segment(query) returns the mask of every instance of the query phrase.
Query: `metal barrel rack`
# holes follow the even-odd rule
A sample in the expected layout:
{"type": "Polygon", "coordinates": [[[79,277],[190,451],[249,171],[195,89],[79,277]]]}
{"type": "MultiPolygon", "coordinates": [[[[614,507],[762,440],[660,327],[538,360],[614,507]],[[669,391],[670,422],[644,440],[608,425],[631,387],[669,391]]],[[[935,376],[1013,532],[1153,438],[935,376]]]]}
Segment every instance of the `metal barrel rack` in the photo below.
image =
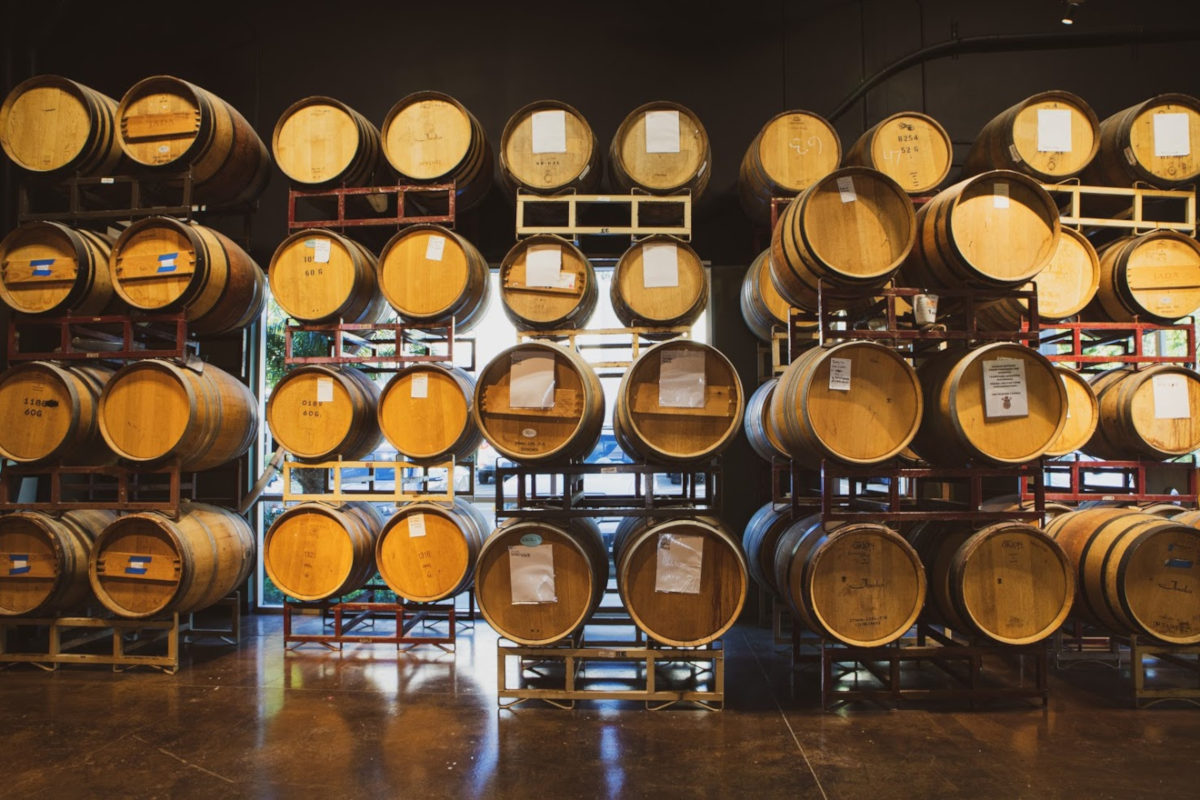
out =
{"type": "Polygon", "coordinates": [[[283,639],[285,650],[294,651],[306,644],[316,644],[340,653],[347,644],[372,645],[394,645],[399,653],[424,645],[433,646],[445,652],[453,652],[456,646],[458,631],[462,625],[474,626],[476,614],[474,590],[467,590],[467,609],[459,609],[456,597],[439,603],[413,603],[400,600],[391,601],[377,600],[377,593],[386,587],[372,586],[365,587],[366,600],[346,600],[340,597],[310,602],[287,599],[283,607],[283,639]],[[319,633],[300,631],[300,616],[319,616],[319,633]]]}

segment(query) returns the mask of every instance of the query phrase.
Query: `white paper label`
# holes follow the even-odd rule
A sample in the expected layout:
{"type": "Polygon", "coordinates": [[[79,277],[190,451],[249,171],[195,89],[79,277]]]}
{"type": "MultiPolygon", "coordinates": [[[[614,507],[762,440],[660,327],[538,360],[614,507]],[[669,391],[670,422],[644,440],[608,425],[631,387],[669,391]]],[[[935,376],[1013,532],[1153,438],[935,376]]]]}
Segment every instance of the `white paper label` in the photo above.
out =
{"type": "Polygon", "coordinates": [[[665,408],[703,408],[705,404],[706,385],[705,366],[705,355],[703,351],[690,349],[662,350],[660,357],[660,374],[658,392],[658,405],[665,408]]]}
{"type": "Polygon", "coordinates": [[[510,400],[509,404],[511,408],[553,408],[555,400],[555,380],[554,357],[550,355],[514,353],[512,357],[510,376],[510,400]]]}
{"type": "Polygon", "coordinates": [[[642,249],[643,273],[643,288],[673,288],[679,286],[678,273],[678,247],[672,243],[646,243],[642,249]]]}
{"type": "Polygon", "coordinates": [[[680,141],[679,112],[675,110],[654,110],[645,112],[644,119],[646,138],[645,144],[647,153],[680,153],[680,141]]]}
{"type": "Polygon", "coordinates": [[[329,263],[331,251],[331,240],[327,239],[315,239],[314,244],[313,252],[314,263],[323,264],[329,263]]]}
{"type": "Polygon", "coordinates": [[[1037,151],[1042,152],[1070,152],[1072,148],[1071,135],[1071,111],[1067,109],[1037,109],[1037,151]]]}
{"type": "Polygon", "coordinates": [[[833,357],[830,361],[829,390],[848,391],[851,389],[851,367],[852,363],[850,359],[833,357]]]}
{"type": "Polygon", "coordinates": [[[993,183],[993,204],[995,209],[1006,209],[1010,207],[1009,185],[1005,183],[993,183]]]}
{"type": "Polygon", "coordinates": [[[424,399],[428,398],[428,375],[424,374],[417,374],[412,377],[410,397],[413,399],[424,399]]]}
{"type": "Polygon", "coordinates": [[[913,302],[914,316],[915,320],[918,325],[927,325],[932,324],[937,320],[938,296],[930,294],[915,295],[913,302]]]}
{"type": "Polygon", "coordinates": [[[1190,152],[1189,124],[1188,115],[1183,113],[1158,113],[1153,116],[1155,157],[1189,156],[1190,152]]]}
{"type": "Polygon", "coordinates": [[[425,256],[426,260],[435,261],[442,261],[446,242],[446,237],[435,235],[428,238],[425,256]]]}
{"type": "Polygon", "coordinates": [[[664,533],[659,535],[656,556],[655,592],[697,594],[700,590],[702,566],[703,544],[703,536],[664,533]]]}
{"type": "Polygon", "coordinates": [[[546,153],[567,153],[565,110],[545,110],[532,113],[532,150],[533,154],[546,153]]]}
{"type": "Polygon", "coordinates": [[[856,194],[853,179],[848,176],[843,177],[839,177],[836,181],[842,203],[849,203],[856,201],[856,194]]]}
{"type": "Polygon", "coordinates": [[[511,583],[511,600],[513,605],[547,603],[557,603],[552,544],[543,544],[535,546],[512,545],[508,548],[511,583]]]}
{"type": "Polygon", "coordinates": [[[994,359],[982,363],[985,400],[985,418],[1019,417],[1028,416],[1028,396],[1025,372],[1025,362],[1020,359],[994,359]]]}
{"type": "Polygon", "coordinates": [[[333,380],[326,378],[317,378],[317,384],[316,401],[319,403],[327,403],[333,401],[333,380]]]}
{"type": "Polygon", "coordinates": [[[528,248],[526,255],[526,269],[525,286],[530,287],[538,287],[551,288],[559,286],[562,261],[562,253],[560,245],[533,245],[528,248]]]}
{"type": "Polygon", "coordinates": [[[577,274],[572,272],[560,272],[557,288],[566,289],[570,290],[575,288],[577,274]]]}
{"type": "Polygon", "coordinates": [[[415,513],[408,516],[408,520],[409,538],[415,538],[426,536],[425,514],[420,513],[415,513]]]}
{"type": "Polygon", "coordinates": [[[1185,419],[1191,417],[1187,381],[1185,376],[1176,374],[1168,374],[1152,376],[1152,383],[1154,406],[1155,419],[1185,419]]]}

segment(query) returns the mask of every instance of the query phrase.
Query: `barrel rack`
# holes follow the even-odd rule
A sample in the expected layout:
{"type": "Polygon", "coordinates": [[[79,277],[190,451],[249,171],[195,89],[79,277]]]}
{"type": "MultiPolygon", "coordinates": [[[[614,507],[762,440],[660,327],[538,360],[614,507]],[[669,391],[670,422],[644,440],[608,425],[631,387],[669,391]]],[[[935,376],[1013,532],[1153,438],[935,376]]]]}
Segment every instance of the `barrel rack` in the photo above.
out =
{"type": "Polygon", "coordinates": [[[414,363],[455,363],[455,344],[470,346],[470,364],[463,369],[475,371],[474,339],[456,338],[453,320],[449,324],[379,323],[318,323],[288,324],[285,328],[285,363],[290,366],[311,364],[360,365],[374,372],[396,371],[414,363]],[[324,336],[328,350],[328,355],[299,356],[295,354],[295,337],[303,332],[324,336]]]}
{"type": "Polygon", "coordinates": [[[456,185],[452,182],[432,184],[403,184],[369,187],[339,187],[324,189],[289,189],[287,212],[287,223],[289,232],[313,228],[329,228],[343,231],[348,227],[393,226],[433,223],[454,227],[456,216],[456,185]]]}
{"type": "Polygon", "coordinates": [[[601,376],[619,376],[639,358],[642,348],[661,342],[663,337],[672,338],[690,338],[690,326],[675,326],[654,328],[639,327],[594,329],[571,329],[518,331],[518,341],[550,340],[578,353],[601,376]],[[628,353],[630,358],[624,358],[623,353],[628,353]],[[660,337],[652,340],[650,336],[660,337]],[[614,357],[620,353],[623,357],[614,357]]]}
{"type": "Polygon", "coordinates": [[[182,312],[169,314],[35,317],[17,314],[9,319],[7,329],[7,356],[10,363],[35,360],[82,361],[147,359],[152,358],[183,360],[197,352],[198,342],[189,339],[186,316],[182,312]],[[38,340],[54,343],[51,349],[39,349],[38,340]],[[22,341],[22,332],[30,334],[34,342],[22,341]]]}
{"type": "Polygon", "coordinates": [[[516,195],[515,231],[518,238],[541,234],[564,236],[579,245],[582,237],[607,236],[629,236],[635,240],[658,234],[669,235],[690,242],[692,229],[692,198],[690,193],[663,196],[641,193],[607,195],[566,193],[554,195],[542,195],[518,191],[516,195]]]}
{"type": "Polygon", "coordinates": [[[720,507],[720,468],[717,464],[655,465],[638,463],[616,464],[576,464],[546,467],[497,465],[495,484],[495,512],[497,519],[512,517],[526,518],[565,519],[580,517],[623,517],[630,516],[664,518],[700,513],[717,514],[720,507]],[[586,494],[584,477],[588,475],[629,475],[633,477],[631,494],[619,495],[586,494]],[[655,493],[655,475],[679,475],[679,492],[655,493]],[[505,488],[505,481],[515,477],[513,489],[505,488]]]}

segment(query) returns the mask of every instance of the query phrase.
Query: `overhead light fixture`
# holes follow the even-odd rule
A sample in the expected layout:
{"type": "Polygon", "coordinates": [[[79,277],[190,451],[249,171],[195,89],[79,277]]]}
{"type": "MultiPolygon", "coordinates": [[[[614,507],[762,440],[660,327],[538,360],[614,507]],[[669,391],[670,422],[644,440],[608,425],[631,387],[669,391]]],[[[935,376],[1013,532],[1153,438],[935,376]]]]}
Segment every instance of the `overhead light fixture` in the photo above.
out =
{"type": "Polygon", "coordinates": [[[1075,21],[1075,16],[1080,5],[1082,5],[1083,0],[1070,0],[1067,4],[1067,8],[1060,21],[1064,25],[1073,25],[1075,21]]]}

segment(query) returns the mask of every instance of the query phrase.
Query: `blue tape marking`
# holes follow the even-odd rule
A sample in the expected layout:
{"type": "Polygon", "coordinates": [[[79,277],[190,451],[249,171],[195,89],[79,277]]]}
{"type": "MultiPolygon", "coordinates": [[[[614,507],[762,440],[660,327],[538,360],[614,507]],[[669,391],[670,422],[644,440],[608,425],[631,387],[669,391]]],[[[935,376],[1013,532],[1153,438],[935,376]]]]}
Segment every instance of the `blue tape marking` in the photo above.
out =
{"type": "Polygon", "coordinates": [[[1194,561],[1177,558],[1172,558],[1167,560],[1165,566],[1173,568],[1191,569],[1194,561]]]}
{"type": "Polygon", "coordinates": [[[29,562],[29,554],[10,554],[10,559],[11,565],[9,571],[9,575],[17,575],[29,573],[31,569],[29,562]]]}
{"type": "Polygon", "coordinates": [[[51,276],[51,270],[47,268],[53,265],[56,259],[42,259],[32,260],[30,263],[33,269],[32,274],[35,276],[51,276]]]}
{"type": "Polygon", "coordinates": [[[158,258],[159,265],[157,269],[157,273],[175,272],[177,266],[176,262],[179,254],[177,252],[159,255],[158,258]]]}
{"type": "Polygon", "coordinates": [[[142,575],[146,574],[148,566],[151,560],[150,556],[130,556],[128,565],[125,570],[126,574],[142,575]]]}

